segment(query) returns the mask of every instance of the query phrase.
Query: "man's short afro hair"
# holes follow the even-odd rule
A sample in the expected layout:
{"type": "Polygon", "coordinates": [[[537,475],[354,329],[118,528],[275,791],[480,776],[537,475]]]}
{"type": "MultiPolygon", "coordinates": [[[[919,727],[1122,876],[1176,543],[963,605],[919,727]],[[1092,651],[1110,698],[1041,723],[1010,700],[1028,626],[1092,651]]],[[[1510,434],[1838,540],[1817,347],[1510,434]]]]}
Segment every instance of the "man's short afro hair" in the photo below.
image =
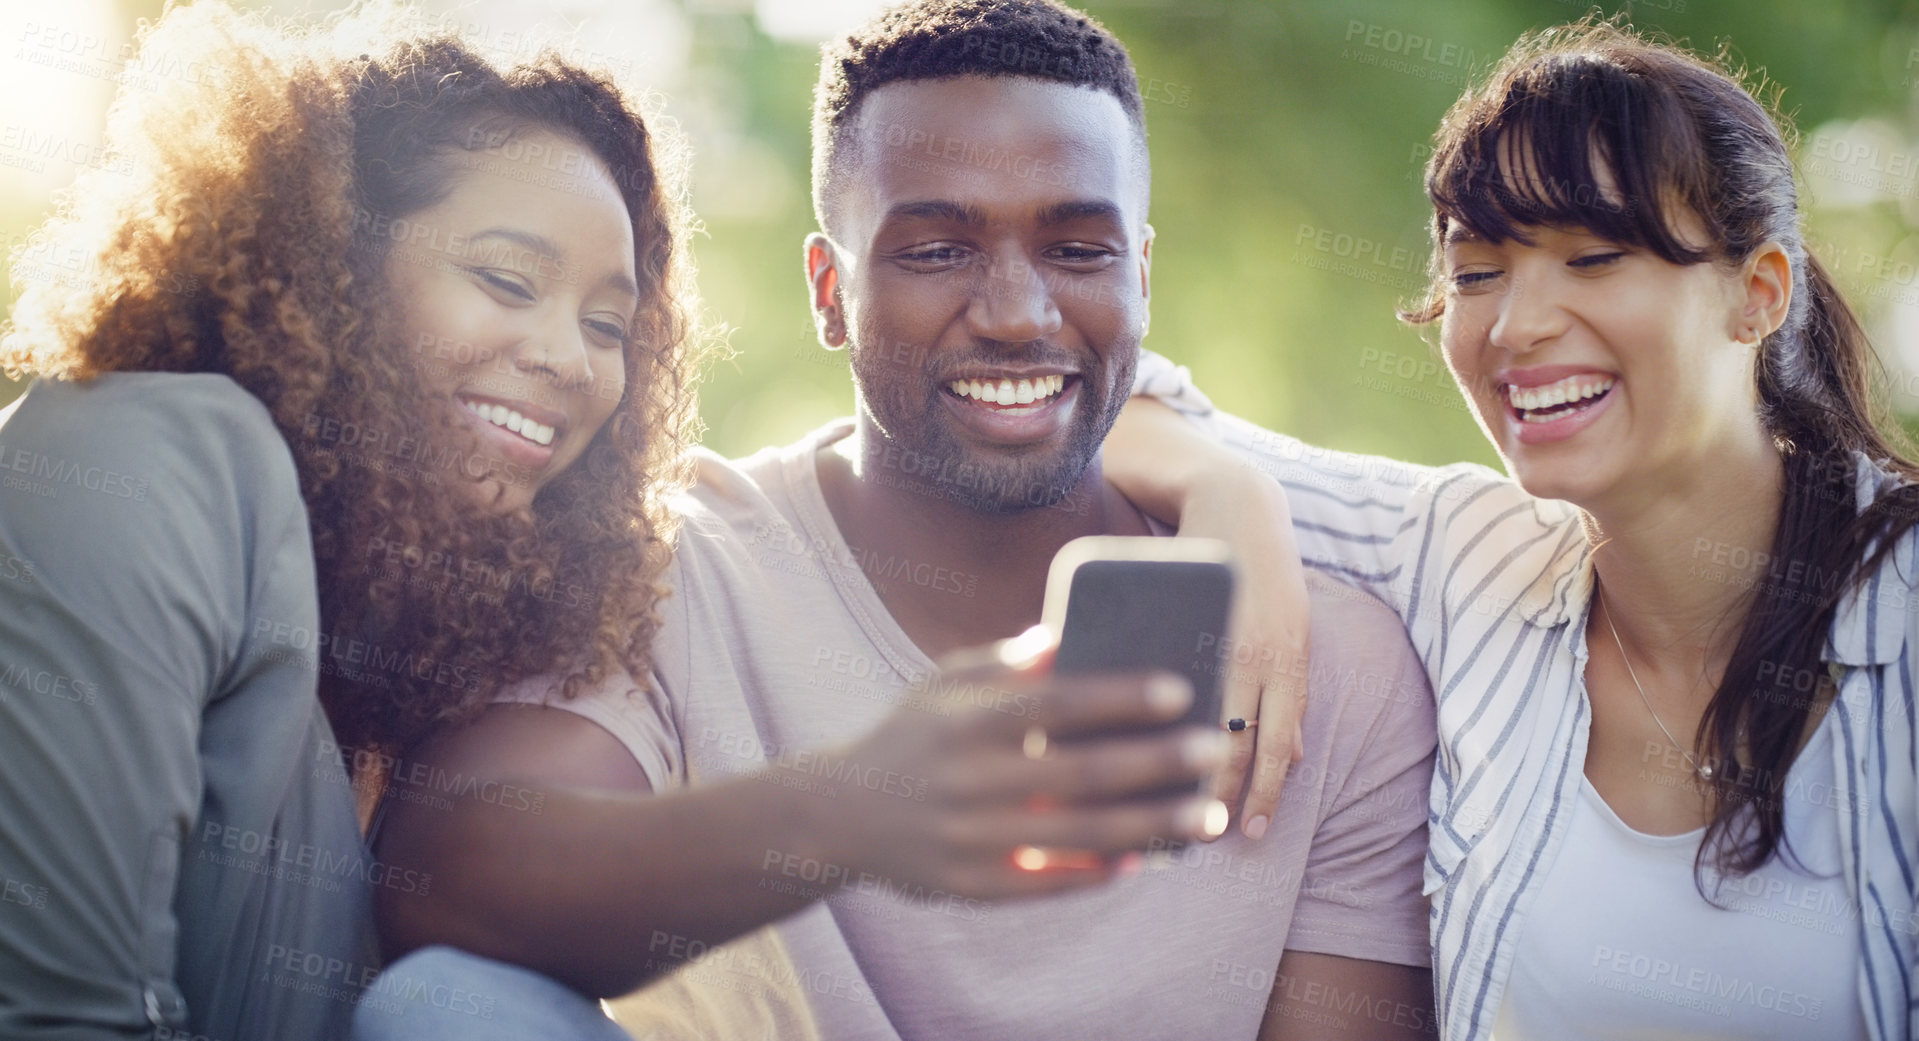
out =
{"type": "Polygon", "coordinates": [[[1039,78],[1099,90],[1115,96],[1144,141],[1144,118],[1136,71],[1124,46],[1094,18],[1052,0],[910,0],[886,10],[840,42],[825,45],[814,98],[812,181],[816,218],[826,228],[828,183],[847,127],[852,123],[865,96],[888,83],[967,76],[1039,78]]]}

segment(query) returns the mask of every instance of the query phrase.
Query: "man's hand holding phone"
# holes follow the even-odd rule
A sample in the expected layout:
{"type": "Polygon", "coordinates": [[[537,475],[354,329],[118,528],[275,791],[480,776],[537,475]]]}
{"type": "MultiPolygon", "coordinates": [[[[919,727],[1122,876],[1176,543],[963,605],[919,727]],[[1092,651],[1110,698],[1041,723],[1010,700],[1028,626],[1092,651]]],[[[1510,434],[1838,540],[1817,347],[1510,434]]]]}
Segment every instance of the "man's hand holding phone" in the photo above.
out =
{"type": "Polygon", "coordinates": [[[825,856],[842,856],[859,870],[975,898],[1033,895],[1097,884],[1142,861],[1142,853],[1224,833],[1229,811],[1213,794],[1233,737],[1220,727],[1223,652],[1235,580],[1224,544],[1202,539],[1088,538],[1072,541],[1057,555],[1049,576],[1044,624],[1011,641],[950,657],[921,699],[902,707],[844,754],[859,772],[912,779],[910,784],[843,786],[824,816],[825,856]]]}
{"type": "Polygon", "coordinates": [[[1215,837],[1226,828],[1227,807],[1205,792],[1227,754],[1227,741],[1217,726],[1179,725],[1194,704],[1191,688],[1182,677],[1165,671],[1061,676],[1052,669],[1057,643],[1038,626],[1020,638],[951,658],[927,691],[937,699],[898,709],[873,732],[845,752],[856,767],[916,778],[907,797],[847,784],[825,809],[823,852],[878,876],[983,900],[1053,893],[1103,883],[1140,861],[1143,852],[1183,840],[1215,837]]]}

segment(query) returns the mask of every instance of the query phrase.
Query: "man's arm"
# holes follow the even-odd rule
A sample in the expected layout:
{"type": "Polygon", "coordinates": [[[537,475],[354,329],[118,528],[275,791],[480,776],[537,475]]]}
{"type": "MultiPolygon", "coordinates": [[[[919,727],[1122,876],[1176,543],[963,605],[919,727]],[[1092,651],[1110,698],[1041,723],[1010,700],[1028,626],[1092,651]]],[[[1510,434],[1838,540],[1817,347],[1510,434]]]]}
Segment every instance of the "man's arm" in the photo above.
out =
{"type": "Polygon", "coordinates": [[[1217,767],[1223,748],[1187,732],[1101,741],[1050,742],[1042,758],[1029,758],[1028,731],[1037,726],[1052,738],[1148,726],[1176,717],[1191,699],[1183,685],[1142,678],[1048,679],[1037,661],[980,671],[977,678],[1024,694],[1036,717],[954,703],[949,714],[902,708],[861,741],[824,753],[863,773],[915,778],[905,789],[845,785],[823,798],[802,770],[776,765],[747,777],[654,795],[628,749],[597,725],[562,710],[494,706],[473,724],[433,740],[410,756],[409,770],[478,781],[441,803],[392,798],[380,834],[380,857],[394,868],[431,873],[427,894],[382,891],[379,912],[390,954],[438,942],[535,969],[593,996],[620,995],[701,952],[811,904],[841,879],[869,875],[990,900],[1096,885],[1112,877],[1118,856],[1170,834],[1198,837],[1206,826],[1205,800],[1148,794],[1194,783],[1217,767]],[[1019,846],[1090,851],[1101,856],[1033,871],[1013,864],[1019,846]],[[538,794],[536,800],[485,799],[506,783],[538,794]]]}
{"type": "Polygon", "coordinates": [[[810,823],[816,807],[797,790],[743,778],[702,790],[649,799],[650,783],[630,752],[600,725],[561,709],[500,704],[459,730],[437,736],[405,757],[404,771],[456,779],[473,794],[441,801],[415,800],[390,787],[378,838],[380,860],[434,880],[424,893],[381,889],[377,913],[389,957],[427,944],[446,944],[541,971],[587,994],[615,996],[672,967],[668,958],[700,951],[802,908],[808,901],[763,884],[759,857],[768,848],[819,859],[810,823]],[[485,799],[487,791],[515,796],[485,799]]]}
{"type": "Polygon", "coordinates": [[[1282,957],[1259,1037],[1261,1041],[1424,1041],[1438,1036],[1430,969],[1302,951],[1289,951],[1282,957]]]}
{"type": "Polygon", "coordinates": [[[1312,841],[1291,928],[1262,1025],[1261,1038],[1422,1038],[1436,1036],[1428,928],[1430,910],[1422,889],[1429,795],[1437,736],[1433,698],[1422,667],[1389,607],[1355,590],[1316,579],[1314,642],[1319,654],[1309,693],[1309,720],[1322,748],[1328,784],[1325,808],[1312,841]]]}

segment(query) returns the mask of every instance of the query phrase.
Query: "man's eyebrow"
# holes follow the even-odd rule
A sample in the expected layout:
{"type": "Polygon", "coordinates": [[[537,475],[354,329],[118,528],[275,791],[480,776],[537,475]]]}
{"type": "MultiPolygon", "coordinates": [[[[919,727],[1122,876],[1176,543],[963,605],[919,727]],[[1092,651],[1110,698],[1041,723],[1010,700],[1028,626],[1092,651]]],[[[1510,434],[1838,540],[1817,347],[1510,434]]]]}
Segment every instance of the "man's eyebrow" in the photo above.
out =
{"type": "Polygon", "coordinates": [[[1050,205],[1040,210],[1037,216],[1038,225],[1048,227],[1077,220],[1092,219],[1105,219],[1117,224],[1124,224],[1124,215],[1117,204],[1104,200],[1073,200],[1050,205]]]}
{"type": "Polygon", "coordinates": [[[927,200],[898,204],[889,209],[885,218],[886,222],[898,219],[928,219],[945,220],[973,227],[983,227],[988,223],[984,211],[977,207],[946,200],[927,200]]]}

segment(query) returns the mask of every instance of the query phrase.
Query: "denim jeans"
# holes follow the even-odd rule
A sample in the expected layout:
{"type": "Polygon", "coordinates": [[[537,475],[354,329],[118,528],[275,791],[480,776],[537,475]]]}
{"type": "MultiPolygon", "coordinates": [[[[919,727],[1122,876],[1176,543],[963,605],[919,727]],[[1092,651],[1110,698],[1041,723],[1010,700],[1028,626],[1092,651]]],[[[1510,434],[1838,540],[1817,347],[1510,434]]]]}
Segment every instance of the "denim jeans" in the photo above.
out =
{"type": "Polygon", "coordinates": [[[629,1035],[604,1012],[600,1003],[539,973],[444,946],[433,946],[414,951],[385,969],[364,994],[354,1016],[352,1041],[630,1041],[629,1035]]]}

